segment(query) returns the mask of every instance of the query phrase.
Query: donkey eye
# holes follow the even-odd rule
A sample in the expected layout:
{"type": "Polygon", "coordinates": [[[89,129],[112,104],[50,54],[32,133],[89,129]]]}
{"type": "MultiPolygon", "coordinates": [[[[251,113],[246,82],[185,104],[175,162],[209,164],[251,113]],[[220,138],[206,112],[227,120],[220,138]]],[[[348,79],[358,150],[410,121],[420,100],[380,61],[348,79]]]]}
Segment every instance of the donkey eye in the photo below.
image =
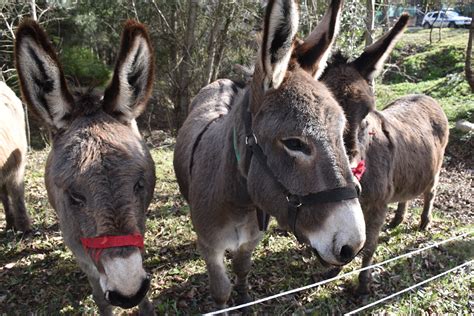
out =
{"type": "Polygon", "coordinates": [[[311,151],[308,145],[298,138],[286,138],[288,139],[284,139],[281,141],[285,147],[289,150],[294,151],[298,151],[303,153],[309,155],[311,151]]]}
{"type": "Polygon", "coordinates": [[[144,179],[140,179],[139,182],[138,180],[134,186],[134,190],[136,194],[137,193],[143,189],[145,185],[144,179]]]}
{"type": "Polygon", "coordinates": [[[76,207],[84,207],[86,199],[81,195],[77,193],[73,192],[70,192],[69,195],[70,204],[76,207]]]}

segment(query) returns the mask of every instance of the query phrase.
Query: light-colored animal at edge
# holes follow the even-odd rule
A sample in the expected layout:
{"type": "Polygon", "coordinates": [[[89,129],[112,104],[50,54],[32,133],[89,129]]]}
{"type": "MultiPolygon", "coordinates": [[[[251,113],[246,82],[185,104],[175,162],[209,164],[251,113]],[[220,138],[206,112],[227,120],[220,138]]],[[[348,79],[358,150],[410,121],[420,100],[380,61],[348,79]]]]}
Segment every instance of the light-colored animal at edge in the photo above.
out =
{"type": "Polygon", "coordinates": [[[21,101],[5,82],[0,81],[0,199],[4,207],[6,222],[6,230],[13,228],[18,231],[27,232],[31,230],[31,222],[26,209],[24,197],[24,176],[26,164],[27,152],[27,141],[25,127],[25,117],[23,107],[21,101]]]}

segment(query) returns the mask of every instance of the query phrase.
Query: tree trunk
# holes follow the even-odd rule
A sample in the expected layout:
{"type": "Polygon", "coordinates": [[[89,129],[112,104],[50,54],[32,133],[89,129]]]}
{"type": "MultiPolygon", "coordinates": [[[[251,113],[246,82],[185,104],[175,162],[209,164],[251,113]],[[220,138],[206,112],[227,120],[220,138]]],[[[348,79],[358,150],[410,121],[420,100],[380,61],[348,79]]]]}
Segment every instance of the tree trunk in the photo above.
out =
{"type": "Polygon", "coordinates": [[[232,8],[226,19],[224,26],[220,34],[219,40],[219,44],[217,50],[215,60],[215,65],[212,74],[211,81],[215,81],[216,80],[218,76],[221,63],[224,53],[224,51],[228,43],[227,44],[227,39],[230,25],[234,17],[234,14],[236,10],[236,4],[232,4],[232,8]]]}
{"type": "Polygon", "coordinates": [[[186,118],[190,101],[190,94],[189,87],[192,75],[192,69],[191,64],[192,54],[195,38],[195,30],[197,15],[199,0],[188,0],[188,9],[187,20],[185,30],[184,42],[182,48],[182,59],[179,65],[177,73],[177,90],[175,94],[175,118],[176,128],[179,129],[186,118]]]}
{"type": "Polygon", "coordinates": [[[382,4],[382,12],[384,21],[383,24],[383,31],[384,33],[388,32],[388,31],[390,27],[389,8],[389,0],[385,0],[382,4]]]}
{"type": "MultiPolygon", "coordinates": [[[[366,46],[368,46],[372,44],[374,40],[373,41],[374,25],[375,1],[374,0],[366,0],[366,6],[367,12],[366,23],[365,38],[366,46]]],[[[373,92],[375,95],[375,81],[373,78],[370,84],[373,92]]]]}
{"type": "Polygon", "coordinates": [[[474,35],[474,13],[471,14],[472,18],[470,28],[468,42],[466,51],[465,70],[466,78],[470,87],[472,92],[474,93],[474,75],[472,67],[472,43],[474,35]]]}
{"type": "MultiPolygon", "coordinates": [[[[438,10],[438,14],[434,21],[433,22],[430,27],[430,37],[429,35],[430,42],[430,46],[432,43],[432,33],[434,25],[437,21],[438,20],[441,13],[441,10],[438,10]]],[[[439,6],[437,7],[441,8],[441,1],[439,1],[438,4],[439,6]]],[[[439,35],[439,41],[440,39],[440,33],[439,35]]],[[[440,27],[441,29],[441,26],[440,27]]]]}
{"type": "Polygon", "coordinates": [[[366,3],[367,14],[366,27],[365,37],[366,45],[367,46],[373,43],[374,22],[375,2],[374,0],[367,0],[366,3]]]}
{"type": "Polygon", "coordinates": [[[221,25],[222,5],[223,1],[219,1],[216,5],[213,16],[214,16],[214,23],[211,30],[208,43],[207,52],[208,57],[207,60],[204,75],[205,77],[204,82],[204,86],[210,83],[212,79],[212,75],[214,70],[214,66],[216,54],[217,39],[221,25]]]}
{"type": "Polygon", "coordinates": [[[31,16],[31,18],[35,21],[39,20],[37,19],[36,4],[35,0],[30,0],[31,16]]]}
{"type": "MultiPolygon", "coordinates": [[[[24,102],[23,105],[25,116],[25,120],[27,139],[27,143],[28,151],[32,150],[31,149],[31,133],[28,108],[24,102]]],[[[38,20],[37,16],[36,5],[36,1],[34,0],[30,0],[31,17],[34,21],[38,20]]],[[[52,138],[47,139],[50,141],[51,139],[52,138]]]]}

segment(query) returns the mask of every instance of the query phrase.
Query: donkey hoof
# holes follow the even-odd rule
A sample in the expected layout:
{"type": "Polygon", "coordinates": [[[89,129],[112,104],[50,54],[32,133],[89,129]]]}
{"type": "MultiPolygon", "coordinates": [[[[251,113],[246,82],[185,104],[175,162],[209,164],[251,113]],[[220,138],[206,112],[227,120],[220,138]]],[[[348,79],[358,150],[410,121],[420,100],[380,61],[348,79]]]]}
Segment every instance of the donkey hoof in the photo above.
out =
{"type": "Polygon", "coordinates": [[[430,223],[430,221],[423,221],[420,223],[419,230],[421,231],[425,231],[429,225],[430,223]]]}
{"type": "Polygon", "coordinates": [[[370,285],[366,284],[359,284],[359,285],[355,291],[355,296],[361,298],[369,295],[370,293],[371,295],[370,285]]]}
{"type": "Polygon", "coordinates": [[[251,296],[247,293],[243,294],[238,294],[235,301],[236,305],[239,305],[247,303],[251,301],[253,301],[252,300],[251,296]]]}
{"type": "Polygon", "coordinates": [[[388,225],[387,227],[390,229],[393,229],[400,225],[402,223],[403,219],[394,218],[388,225]]]}
{"type": "Polygon", "coordinates": [[[153,306],[152,302],[147,299],[144,299],[139,305],[139,311],[138,315],[143,316],[155,316],[156,314],[154,310],[154,306],[153,306]]]}
{"type": "Polygon", "coordinates": [[[17,232],[30,233],[32,230],[31,221],[28,219],[24,219],[16,221],[15,220],[14,228],[17,232]]]}

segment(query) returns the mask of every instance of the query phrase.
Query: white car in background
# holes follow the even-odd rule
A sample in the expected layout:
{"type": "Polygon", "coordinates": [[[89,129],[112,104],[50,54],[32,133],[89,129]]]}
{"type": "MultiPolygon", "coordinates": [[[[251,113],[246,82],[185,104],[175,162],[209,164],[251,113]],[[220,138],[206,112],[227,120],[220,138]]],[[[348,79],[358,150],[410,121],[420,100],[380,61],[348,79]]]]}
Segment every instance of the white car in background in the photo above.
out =
{"type": "Polygon", "coordinates": [[[448,10],[446,11],[438,11],[430,12],[425,15],[423,19],[422,26],[425,28],[430,28],[431,26],[436,27],[448,27],[452,28],[463,27],[469,27],[473,18],[462,16],[455,11],[448,10]]]}

